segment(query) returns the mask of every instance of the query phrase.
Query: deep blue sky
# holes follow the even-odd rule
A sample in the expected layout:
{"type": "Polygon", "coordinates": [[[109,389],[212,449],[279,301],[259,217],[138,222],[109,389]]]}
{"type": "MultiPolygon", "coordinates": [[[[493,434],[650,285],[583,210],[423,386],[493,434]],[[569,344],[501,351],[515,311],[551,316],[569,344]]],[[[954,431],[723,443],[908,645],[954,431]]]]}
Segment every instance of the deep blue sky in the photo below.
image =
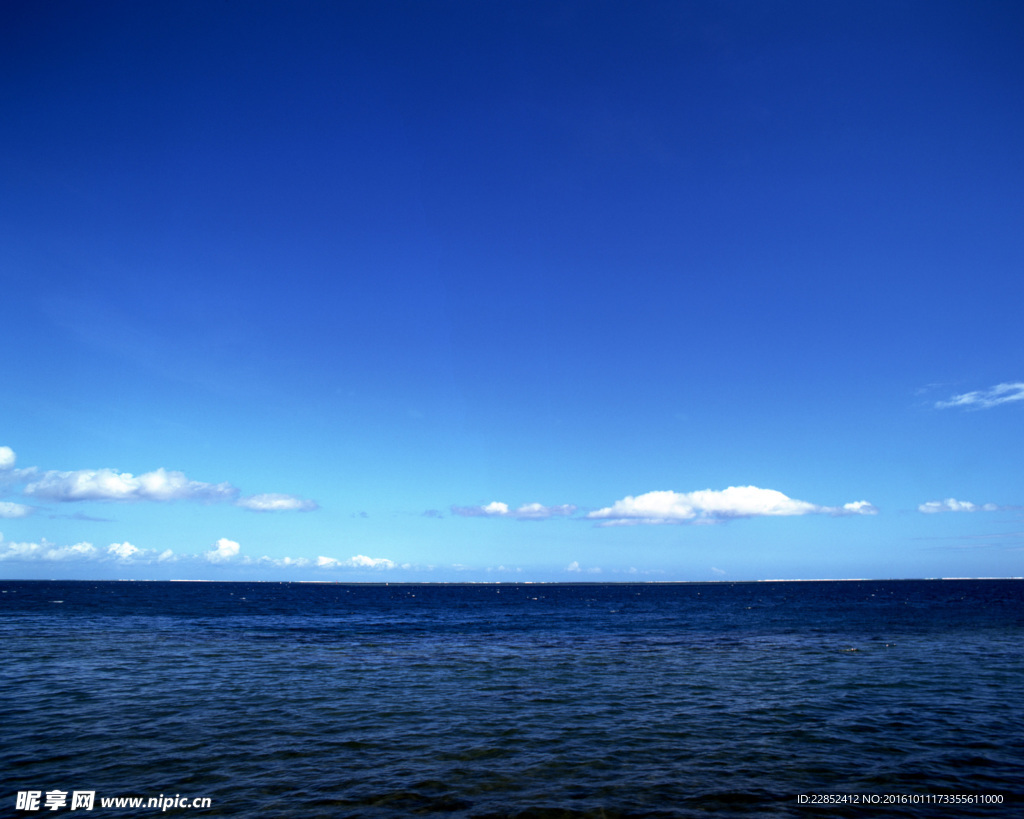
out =
{"type": "Polygon", "coordinates": [[[371,580],[720,579],[1024,575],[1021,454],[1024,387],[1020,317],[1024,293],[1024,11],[1017,2],[411,3],[9,2],[0,7],[0,255],[7,351],[0,427],[0,573],[13,577],[203,577],[371,580]]]}

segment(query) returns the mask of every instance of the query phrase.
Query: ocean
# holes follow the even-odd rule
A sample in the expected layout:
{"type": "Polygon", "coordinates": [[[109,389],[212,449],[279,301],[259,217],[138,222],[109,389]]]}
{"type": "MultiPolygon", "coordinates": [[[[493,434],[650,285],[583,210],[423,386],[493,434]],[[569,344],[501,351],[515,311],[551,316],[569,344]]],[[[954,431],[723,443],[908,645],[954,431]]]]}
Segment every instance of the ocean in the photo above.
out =
{"type": "Polygon", "coordinates": [[[366,584],[0,581],[0,816],[85,815],[90,793],[94,816],[370,817],[526,817],[1024,816],[1024,580],[904,580],[870,581],[649,584],[366,584]]]}

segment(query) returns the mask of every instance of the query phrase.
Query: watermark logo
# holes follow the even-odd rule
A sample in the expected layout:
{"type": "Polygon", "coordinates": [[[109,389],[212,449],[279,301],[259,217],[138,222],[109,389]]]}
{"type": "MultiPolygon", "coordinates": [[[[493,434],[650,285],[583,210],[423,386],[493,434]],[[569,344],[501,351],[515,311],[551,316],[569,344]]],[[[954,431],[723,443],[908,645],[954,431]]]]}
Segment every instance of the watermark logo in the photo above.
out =
{"type": "MultiPolygon", "coordinates": [[[[49,791],[35,790],[17,791],[15,810],[24,811],[38,811],[42,810],[57,811],[61,809],[93,811],[97,801],[95,791],[71,791],[69,800],[69,791],[55,789],[49,791]]],[[[213,801],[208,797],[189,798],[176,794],[172,797],[161,794],[157,797],[101,797],[98,801],[101,808],[141,808],[158,809],[162,812],[172,809],[207,808],[211,807],[213,801]]]]}

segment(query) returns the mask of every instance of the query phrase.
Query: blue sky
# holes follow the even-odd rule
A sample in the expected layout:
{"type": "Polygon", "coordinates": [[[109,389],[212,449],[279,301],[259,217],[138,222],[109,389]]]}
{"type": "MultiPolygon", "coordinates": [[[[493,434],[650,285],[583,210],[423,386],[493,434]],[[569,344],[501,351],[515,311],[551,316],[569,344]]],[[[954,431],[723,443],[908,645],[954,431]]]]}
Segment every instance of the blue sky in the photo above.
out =
{"type": "Polygon", "coordinates": [[[6,353],[0,423],[0,575],[13,578],[194,578],[369,581],[732,580],[821,577],[1021,576],[1024,572],[1022,277],[1024,266],[1024,11],[1014,2],[419,3],[9,2],[0,9],[0,254],[6,353]]]}

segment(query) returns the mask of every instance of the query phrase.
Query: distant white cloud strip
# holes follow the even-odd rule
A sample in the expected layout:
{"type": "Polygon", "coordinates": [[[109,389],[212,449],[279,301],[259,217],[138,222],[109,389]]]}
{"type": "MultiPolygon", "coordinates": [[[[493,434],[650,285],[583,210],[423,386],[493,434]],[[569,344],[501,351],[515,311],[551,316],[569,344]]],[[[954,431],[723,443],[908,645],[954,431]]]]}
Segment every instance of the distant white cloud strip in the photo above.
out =
{"type": "Polygon", "coordinates": [[[601,521],[601,525],[672,524],[688,524],[711,523],[732,519],[765,516],[797,516],[811,514],[825,514],[836,516],[877,514],[877,509],[867,501],[850,502],[839,507],[822,506],[791,498],[776,490],[747,486],[728,488],[724,490],[706,490],[684,493],[669,491],[655,491],[637,496],[628,496],[608,507],[591,512],[586,517],[601,521]]]}
{"type": "Polygon", "coordinates": [[[974,391],[954,396],[948,400],[937,402],[935,406],[941,408],[963,407],[981,409],[991,408],[1002,404],[1024,400],[1024,382],[1015,382],[1013,383],[1002,383],[983,391],[974,391]]]}
{"type": "Polygon", "coordinates": [[[317,509],[318,505],[313,501],[303,499],[293,495],[277,493],[265,493],[242,498],[237,501],[235,505],[252,511],[261,512],[284,511],[309,511],[317,509]]]}
{"type": "Polygon", "coordinates": [[[460,507],[456,506],[450,507],[453,514],[465,517],[500,517],[521,520],[542,520],[554,517],[562,517],[571,516],[578,508],[570,504],[554,506],[545,506],[539,503],[531,503],[525,504],[513,510],[505,503],[496,501],[483,506],[460,507]]]}
{"type": "Polygon", "coordinates": [[[84,542],[78,543],[71,546],[57,546],[43,539],[43,543],[0,541],[0,561],[24,562],[35,561],[63,561],[72,560],[76,561],[94,559],[102,557],[102,553],[90,543],[84,542]]]}
{"type": "Polygon", "coordinates": [[[416,567],[408,563],[400,564],[388,558],[357,555],[344,559],[321,556],[315,559],[286,557],[282,558],[261,557],[253,558],[243,554],[239,542],[220,537],[207,551],[197,554],[175,554],[170,548],[160,551],[138,547],[129,542],[112,543],[105,550],[85,541],[68,546],[58,546],[44,539],[41,543],[6,541],[0,532],[0,562],[87,562],[113,564],[124,566],[173,563],[186,567],[190,565],[197,567],[211,564],[226,567],[239,567],[307,568],[330,570],[373,570],[412,569],[416,567]]]}
{"type": "Polygon", "coordinates": [[[355,568],[384,569],[392,569],[397,568],[398,564],[391,560],[386,558],[374,558],[363,555],[356,555],[346,560],[342,560],[321,556],[316,560],[316,565],[322,568],[348,567],[355,568]]]}
{"type": "MultiPolygon", "coordinates": [[[[232,503],[244,509],[259,512],[310,511],[319,508],[315,502],[291,494],[267,493],[241,497],[239,489],[227,482],[213,484],[189,479],[184,473],[161,468],[137,476],[109,468],[68,471],[42,471],[34,467],[14,470],[15,454],[10,447],[2,446],[0,450],[0,478],[6,486],[24,484],[22,494],[28,497],[63,503],[88,501],[117,502],[148,501],[152,502],[191,501],[206,503],[232,503]]],[[[31,513],[31,507],[21,504],[0,502],[0,517],[19,517],[31,513]]]]}
{"type": "Polygon", "coordinates": [[[960,501],[953,498],[949,498],[941,501],[930,501],[919,505],[918,511],[927,514],[934,514],[948,512],[1000,511],[1000,507],[994,504],[988,503],[981,505],[977,505],[967,501],[960,501]]]}
{"type": "Polygon", "coordinates": [[[161,468],[135,477],[130,473],[120,473],[112,469],[82,470],[65,472],[49,471],[25,486],[24,495],[62,502],[99,500],[104,501],[158,501],[191,500],[206,502],[233,501],[237,496],[239,491],[228,483],[212,484],[190,480],[182,473],[161,468]]]}

